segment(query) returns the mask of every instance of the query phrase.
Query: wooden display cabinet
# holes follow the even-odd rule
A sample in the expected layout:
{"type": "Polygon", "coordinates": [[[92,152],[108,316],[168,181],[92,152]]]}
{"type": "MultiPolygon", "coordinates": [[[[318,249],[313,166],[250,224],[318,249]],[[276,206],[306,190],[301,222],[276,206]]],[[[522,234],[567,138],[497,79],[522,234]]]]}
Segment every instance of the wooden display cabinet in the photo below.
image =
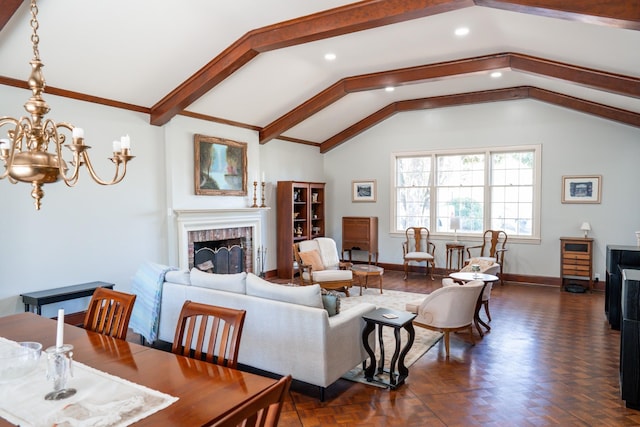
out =
{"type": "Polygon", "coordinates": [[[352,250],[368,251],[368,263],[371,264],[373,253],[374,257],[374,262],[377,266],[378,260],[378,217],[342,217],[342,254],[344,259],[344,251],[348,252],[350,263],[352,260],[352,250]]]}
{"type": "Polygon", "coordinates": [[[589,292],[593,290],[593,238],[565,237],[561,237],[561,291],[564,286],[566,280],[581,280],[588,281],[588,286],[589,292]]]}
{"type": "Polygon", "coordinates": [[[278,277],[284,279],[291,279],[295,273],[294,266],[293,244],[299,241],[312,239],[316,237],[321,237],[325,235],[325,184],[313,182],[283,181],[277,181],[277,265],[278,277]]]}

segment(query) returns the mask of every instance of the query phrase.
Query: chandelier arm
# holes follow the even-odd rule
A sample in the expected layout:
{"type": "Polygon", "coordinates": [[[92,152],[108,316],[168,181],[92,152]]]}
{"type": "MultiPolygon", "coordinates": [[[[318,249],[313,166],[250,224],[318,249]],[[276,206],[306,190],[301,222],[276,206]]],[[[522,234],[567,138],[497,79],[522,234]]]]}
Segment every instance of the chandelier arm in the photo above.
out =
{"type": "Polygon", "coordinates": [[[22,127],[20,124],[24,117],[19,120],[9,117],[2,117],[0,120],[0,129],[6,125],[13,125],[16,127],[12,130],[7,131],[9,137],[10,145],[6,152],[4,150],[0,155],[0,159],[4,161],[5,167],[5,171],[0,175],[0,179],[8,178],[12,184],[16,184],[18,182],[9,175],[12,166],[15,153],[15,144],[16,146],[15,137],[16,135],[20,136],[21,141],[22,127]]]}
{"type": "Polygon", "coordinates": [[[78,182],[80,164],[78,156],[74,153],[72,164],[73,166],[73,170],[71,176],[67,176],[67,167],[62,154],[62,147],[66,139],[65,135],[57,131],[59,128],[63,128],[72,131],[73,127],[66,123],[60,123],[56,124],[52,119],[46,119],[43,129],[45,137],[47,137],[49,141],[54,143],[56,148],[55,150],[57,155],[59,175],[66,185],[70,187],[74,186],[78,182]]]}
{"type": "Polygon", "coordinates": [[[88,171],[90,175],[94,180],[96,182],[101,185],[111,185],[119,183],[123,179],[126,172],[126,163],[122,176],[119,176],[120,170],[120,162],[115,155],[113,160],[116,165],[115,173],[111,181],[106,181],[101,179],[97,174],[94,169],[88,154],[85,150],[82,155],[88,171]]]}

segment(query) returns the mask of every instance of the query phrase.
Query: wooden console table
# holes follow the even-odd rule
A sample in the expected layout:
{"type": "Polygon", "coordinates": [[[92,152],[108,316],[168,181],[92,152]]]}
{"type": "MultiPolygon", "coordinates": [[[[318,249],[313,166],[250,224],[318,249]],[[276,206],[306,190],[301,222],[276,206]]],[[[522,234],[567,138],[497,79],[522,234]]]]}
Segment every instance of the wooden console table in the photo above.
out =
{"type": "MultiPolygon", "coordinates": [[[[44,305],[91,296],[96,289],[100,287],[112,289],[115,284],[98,281],[63,287],[21,294],[22,299],[25,306],[25,312],[34,312],[41,316],[42,306],[44,305]]],[[[65,318],[68,323],[76,323],[72,313],[69,319],[65,318]]]]}

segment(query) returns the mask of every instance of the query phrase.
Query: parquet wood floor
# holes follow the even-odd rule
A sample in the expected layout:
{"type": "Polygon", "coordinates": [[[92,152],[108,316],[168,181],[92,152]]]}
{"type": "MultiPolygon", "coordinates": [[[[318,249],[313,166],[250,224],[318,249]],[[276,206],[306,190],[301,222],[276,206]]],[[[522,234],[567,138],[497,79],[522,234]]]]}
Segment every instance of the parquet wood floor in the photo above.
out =
{"type": "MultiPolygon", "coordinates": [[[[325,402],[319,402],[316,388],[293,387],[282,413],[280,426],[529,426],[640,426],[640,411],[627,409],[619,397],[618,375],[619,333],[609,328],[603,314],[604,298],[603,293],[581,294],[562,293],[555,287],[529,286],[508,283],[503,286],[495,285],[490,303],[492,318],[491,331],[472,348],[463,335],[451,337],[451,358],[445,359],[444,344],[440,342],[412,366],[406,384],[394,392],[340,379],[327,389],[325,402]]],[[[428,292],[440,286],[440,277],[433,281],[415,273],[405,282],[400,271],[384,271],[384,288],[414,292],[428,292]]]]}

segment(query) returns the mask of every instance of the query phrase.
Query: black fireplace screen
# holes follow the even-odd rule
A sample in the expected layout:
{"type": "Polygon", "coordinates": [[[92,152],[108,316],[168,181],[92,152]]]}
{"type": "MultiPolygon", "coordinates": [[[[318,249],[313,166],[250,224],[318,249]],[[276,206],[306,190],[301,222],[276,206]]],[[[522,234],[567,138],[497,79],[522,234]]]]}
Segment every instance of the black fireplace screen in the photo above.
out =
{"type": "Polygon", "coordinates": [[[244,271],[244,250],[241,245],[233,244],[235,245],[225,246],[217,248],[203,247],[194,250],[194,264],[199,270],[211,273],[224,274],[232,274],[244,271]]]}

